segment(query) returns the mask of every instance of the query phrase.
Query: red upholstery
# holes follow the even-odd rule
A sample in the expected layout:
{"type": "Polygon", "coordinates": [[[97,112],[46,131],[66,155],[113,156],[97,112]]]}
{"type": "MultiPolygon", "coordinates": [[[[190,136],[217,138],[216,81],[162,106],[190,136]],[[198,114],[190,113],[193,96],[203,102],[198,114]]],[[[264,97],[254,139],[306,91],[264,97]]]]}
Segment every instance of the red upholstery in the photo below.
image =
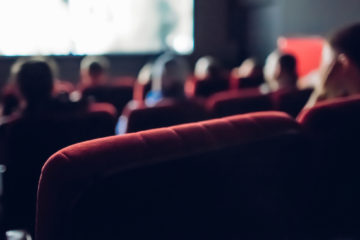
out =
{"type": "Polygon", "coordinates": [[[121,126],[122,130],[118,133],[128,133],[151,129],[155,128],[166,127],[184,123],[194,122],[198,121],[205,120],[207,116],[204,109],[201,104],[194,100],[189,100],[177,102],[166,100],[153,107],[148,107],[140,102],[133,101],[129,103],[119,120],[122,121],[123,126],[121,126]]]}
{"type": "Polygon", "coordinates": [[[298,118],[298,120],[314,141],[318,150],[318,154],[313,165],[314,174],[317,178],[316,181],[317,185],[313,197],[315,199],[313,217],[315,228],[333,236],[360,236],[359,227],[360,203],[360,191],[359,185],[360,181],[359,168],[360,170],[359,155],[360,117],[360,96],[353,96],[355,97],[343,98],[321,103],[310,109],[304,110],[298,118]]]}
{"type": "Polygon", "coordinates": [[[280,90],[273,93],[271,95],[274,107],[275,110],[279,111],[283,111],[294,117],[298,117],[297,116],[304,107],[308,101],[313,91],[313,89],[298,90],[288,90],[284,89],[286,90],[280,90]]]}
{"type": "Polygon", "coordinates": [[[296,122],[283,113],[271,112],[245,115],[148,131],[85,142],[64,149],[52,156],[43,167],[38,190],[36,240],[79,239],[242,239],[242,237],[268,237],[272,234],[295,232],[291,227],[291,214],[299,210],[289,199],[288,189],[299,189],[291,183],[301,169],[297,164],[304,161],[305,148],[296,122]]]}
{"type": "Polygon", "coordinates": [[[10,122],[0,125],[0,157],[1,163],[7,165],[7,171],[5,175],[5,210],[7,227],[14,229],[26,229],[31,232],[33,232],[35,216],[35,208],[37,184],[42,165],[51,154],[66,146],[79,142],[96,138],[114,135],[115,123],[116,117],[108,112],[112,107],[105,104],[97,105],[96,109],[91,108],[85,112],[74,112],[70,115],[63,114],[33,115],[19,118],[10,122]]]}
{"type": "Polygon", "coordinates": [[[148,92],[151,90],[151,82],[149,82],[146,84],[142,84],[138,82],[137,81],[134,85],[133,100],[140,101],[144,101],[148,92]]]}
{"type": "Polygon", "coordinates": [[[207,108],[213,116],[218,117],[228,116],[233,115],[252,112],[261,111],[266,111],[272,109],[272,105],[270,95],[264,95],[260,94],[258,89],[248,89],[250,90],[232,91],[228,91],[219,93],[214,95],[208,99],[206,104],[207,108]]]}
{"type": "Polygon", "coordinates": [[[121,113],[126,104],[132,99],[133,95],[133,87],[131,86],[114,86],[108,85],[110,86],[102,86],[90,87],[83,90],[83,96],[85,99],[89,99],[89,98],[96,101],[97,102],[105,102],[113,104],[116,108],[119,114],[120,113],[121,113]]]}

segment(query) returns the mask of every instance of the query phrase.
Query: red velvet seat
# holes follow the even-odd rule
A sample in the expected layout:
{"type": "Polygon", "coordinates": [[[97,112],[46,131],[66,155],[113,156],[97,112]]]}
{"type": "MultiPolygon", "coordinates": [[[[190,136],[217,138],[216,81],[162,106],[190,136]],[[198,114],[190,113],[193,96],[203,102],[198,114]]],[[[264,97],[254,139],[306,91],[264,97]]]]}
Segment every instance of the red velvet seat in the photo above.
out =
{"type": "Polygon", "coordinates": [[[145,130],[156,128],[172,126],[174,125],[205,120],[207,116],[203,107],[201,104],[194,100],[174,101],[166,100],[153,107],[148,107],[141,102],[134,101],[129,104],[123,112],[122,116],[120,118],[120,127],[118,124],[118,133],[130,133],[145,130]]]}
{"type": "Polygon", "coordinates": [[[252,112],[261,111],[267,111],[272,109],[272,104],[271,100],[270,95],[262,95],[258,89],[248,89],[250,90],[232,91],[228,91],[219,93],[212,96],[207,100],[206,107],[214,117],[220,117],[252,112]]]}
{"type": "Polygon", "coordinates": [[[119,114],[121,113],[123,109],[126,105],[133,97],[133,88],[134,87],[125,85],[121,86],[111,85],[107,85],[103,86],[99,86],[86,88],[83,91],[83,98],[93,100],[97,102],[104,102],[109,103],[115,106],[119,114]]]}
{"type": "Polygon", "coordinates": [[[285,112],[294,117],[297,117],[308,101],[313,91],[313,89],[307,89],[303,90],[280,90],[271,94],[272,99],[275,111],[276,110],[285,112]]]}
{"type": "Polygon", "coordinates": [[[61,114],[42,115],[22,117],[0,125],[0,157],[1,163],[7,165],[7,171],[5,174],[5,214],[7,227],[11,229],[26,229],[31,232],[33,232],[35,216],[35,208],[37,184],[42,166],[48,157],[56,151],[71,144],[96,138],[114,135],[116,117],[113,115],[114,109],[106,104],[100,104],[102,106],[92,107],[85,112],[81,111],[69,115],[61,114]]]}
{"type": "Polygon", "coordinates": [[[360,128],[360,96],[344,98],[321,103],[310,109],[304,110],[297,119],[314,141],[318,149],[318,153],[313,164],[313,174],[316,178],[316,190],[313,195],[314,202],[313,223],[314,228],[324,233],[339,237],[360,236],[360,222],[359,218],[360,214],[360,190],[359,186],[360,180],[359,144],[360,128]]]}
{"type": "Polygon", "coordinates": [[[147,84],[142,84],[138,82],[135,82],[134,86],[133,95],[133,100],[140,101],[144,101],[146,97],[146,95],[150,92],[151,88],[151,82],[145,83],[147,84]]]}
{"type": "Polygon", "coordinates": [[[298,183],[307,156],[306,149],[298,124],[284,113],[271,112],[251,114],[184,125],[107,138],[81,143],[62,150],[53,155],[43,167],[38,190],[36,240],[76,239],[250,239],[260,239],[276,237],[281,239],[292,234],[298,236],[295,222],[299,222],[302,211],[297,205],[297,201],[303,202],[298,195],[294,195],[292,191],[299,191],[298,183]]]}

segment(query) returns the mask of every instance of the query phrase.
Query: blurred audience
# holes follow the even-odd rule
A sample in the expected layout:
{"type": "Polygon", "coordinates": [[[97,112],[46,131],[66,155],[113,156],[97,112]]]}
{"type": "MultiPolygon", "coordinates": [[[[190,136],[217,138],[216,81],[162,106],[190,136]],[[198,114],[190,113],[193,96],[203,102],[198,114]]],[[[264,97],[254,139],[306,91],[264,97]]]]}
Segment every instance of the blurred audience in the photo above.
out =
{"type": "Polygon", "coordinates": [[[137,80],[134,85],[134,90],[133,99],[137,101],[144,101],[145,97],[150,90],[151,90],[152,78],[152,70],[153,64],[149,62],[143,66],[139,72],[137,79],[137,80]]]}
{"type": "Polygon", "coordinates": [[[213,57],[209,56],[204,56],[206,57],[202,57],[196,62],[194,74],[198,81],[199,80],[205,80],[209,78],[214,79],[221,77],[222,77],[223,73],[223,71],[221,65],[219,61],[213,57]]]}
{"type": "Polygon", "coordinates": [[[320,71],[321,77],[321,81],[316,87],[315,91],[308,103],[306,107],[311,107],[315,104],[320,101],[341,97],[354,95],[360,93],[360,23],[357,23],[338,30],[329,37],[324,47],[323,52],[322,63],[320,71]]]}
{"type": "Polygon", "coordinates": [[[93,87],[98,86],[106,85],[108,82],[109,75],[110,63],[108,59],[102,56],[85,56],[81,62],[80,67],[81,83],[81,88],[93,87]]]}
{"type": "Polygon", "coordinates": [[[52,95],[54,84],[53,74],[50,67],[46,62],[42,61],[35,60],[31,60],[22,64],[16,77],[16,83],[21,95],[22,100],[21,105],[22,110],[28,113],[33,112],[41,112],[47,109],[52,110],[54,101],[53,100],[52,95]]]}
{"type": "Polygon", "coordinates": [[[263,74],[262,67],[257,61],[255,58],[249,58],[244,60],[240,66],[233,69],[231,73],[231,80],[230,78],[231,84],[230,82],[232,90],[233,89],[246,88],[252,88],[257,87],[264,83],[264,78],[263,74]]]}
{"type": "Polygon", "coordinates": [[[194,77],[187,81],[186,90],[187,95],[191,97],[208,97],[213,94],[217,92],[224,91],[229,89],[229,81],[219,61],[213,57],[207,56],[200,58],[197,62],[195,66],[194,77]]]}
{"type": "Polygon", "coordinates": [[[70,104],[67,99],[61,98],[55,90],[55,86],[56,82],[54,78],[54,73],[52,68],[46,58],[33,57],[35,58],[23,58],[18,60],[11,69],[11,75],[6,97],[3,101],[3,116],[9,116],[10,120],[14,117],[33,115],[40,115],[58,112],[64,112],[80,107],[80,105],[70,104]],[[11,111],[7,109],[11,107],[11,111]]]}
{"type": "Polygon", "coordinates": [[[298,76],[296,68],[297,67],[297,63],[296,59],[293,55],[289,54],[284,54],[278,51],[273,51],[268,57],[265,64],[264,71],[264,76],[266,81],[266,85],[261,86],[261,91],[264,93],[270,92],[274,92],[280,90],[293,90],[297,89],[297,84],[298,76]]]}
{"type": "Polygon", "coordinates": [[[170,54],[164,54],[158,58],[154,64],[153,69],[153,78],[151,91],[147,94],[145,102],[147,106],[153,106],[158,104],[165,100],[181,101],[186,99],[184,90],[185,82],[189,74],[189,69],[187,64],[185,60],[178,56],[170,54]]]}

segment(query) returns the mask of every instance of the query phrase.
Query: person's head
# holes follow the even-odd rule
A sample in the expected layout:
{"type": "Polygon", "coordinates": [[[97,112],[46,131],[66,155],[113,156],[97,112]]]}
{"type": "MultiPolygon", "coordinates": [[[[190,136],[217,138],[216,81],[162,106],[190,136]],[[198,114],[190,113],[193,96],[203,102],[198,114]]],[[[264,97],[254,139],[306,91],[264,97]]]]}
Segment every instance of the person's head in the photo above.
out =
{"type": "Polygon", "coordinates": [[[185,96],[184,89],[184,85],[189,73],[188,66],[185,60],[180,57],[169,54],[164,54],[157,59],[154,65],[153,74],[152,91],[157,91],[161,92],[164,97],[171,98],[181,98],[185,96]]]}
{"type": "Polygon", "coordinates": [[[81,62],[81,80],[83,85],[88,86],[101,85],[106,83],[110,66],[109,60],[102,56],[86,56],[81,62]]]}
{"type": "Polygon", "coordinates": [[[323,51],[322,63],[320,72],[321,72],[322,79],[320,87],[324,94],[328,97],[337,97],[346,94],[353,94],[360,93],[360,23],[356,23],[336,31],[328,38],[323,51]]]}
{"type": "Polygon", "coordinates": [[[255,78],[261,76],[262,76],[262,72],[261,67],[258,63],[255,58],[246,58],[241,64],[235,71],[235,77],[240,78],[246,78],[251,77],[255,78]]]}
{"type": "Polygon", "coordinates": [[[201,58],[196,62],[195,69],[195,77],[200,80],[208,78],[216,78],[220,77],[222,73],[222,69],[220,64],[215,58],[208,56],[206,56],[201,58]]]}
{"type": "Polygon", "coordinates": [[[16,76],[16,82],[20,92],[22,96],[27,104],[37,104],[42,103],[51,99],[53,88],[54,83],[52,70],[51,69],[47,62],[38,60],[28,60],[22,64],[16,76]]]}
{"type": "Polygon", "coordinates": [[[285,88],[296,88],[298,76],[297,71],[297,63],[296,59],[293,55],[289,54],[282,53],[278,51],[273,51],[268,57],[265,64],[264,71],[265,80],[266,80],[272,90],[275,90],[285,88]]]}

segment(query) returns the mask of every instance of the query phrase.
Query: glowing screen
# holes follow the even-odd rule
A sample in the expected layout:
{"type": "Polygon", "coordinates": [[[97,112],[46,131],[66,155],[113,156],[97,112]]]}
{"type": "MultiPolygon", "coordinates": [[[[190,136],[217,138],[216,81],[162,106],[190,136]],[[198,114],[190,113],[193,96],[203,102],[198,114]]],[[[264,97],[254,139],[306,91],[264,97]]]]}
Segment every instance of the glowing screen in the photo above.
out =
{"type": "Polygon", "coordinates": [[[194,44],[193,33],[193,0],[0,0],[0,55],[8,56],[21,55],[58,55],[111,54],[153,53],[168,49],[171,49],[183,54],[192,53],[194,44]]]}

